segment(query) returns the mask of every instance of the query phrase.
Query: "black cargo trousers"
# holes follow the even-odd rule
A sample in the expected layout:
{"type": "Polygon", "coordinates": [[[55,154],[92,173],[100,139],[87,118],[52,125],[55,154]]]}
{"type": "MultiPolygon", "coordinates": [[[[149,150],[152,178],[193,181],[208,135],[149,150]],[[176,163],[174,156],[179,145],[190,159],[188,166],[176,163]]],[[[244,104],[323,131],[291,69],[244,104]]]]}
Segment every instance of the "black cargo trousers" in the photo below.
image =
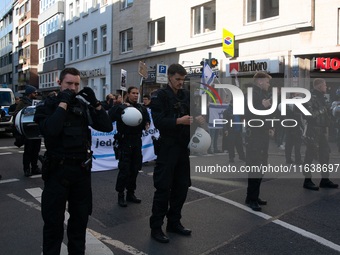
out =
{"type": "Polygon", "coordinates": [[[155,166],[153,177],[155,190],[152,211],[152,215],[150,218],[150,229],[160,228],[163,224],[164,217],[166,216],[169,224],[176,224],[180,222],[182,208],[187,196],[188,189],[191,185],[190,174],[189,149],[177,140],[179,139],[168,137],[160,137],[160,147],[155,166]]]}
{"type": "MultiPolygon", "coordinates": [[[[250,130],[250,134],[246,137],[246,166],[253,167],[251,166],[256,166],[260,167],[261,165],[266,166],[268,163],[269,134],[269,129],[262,129],[258,128],[258,130],[255,128],[250,130]]],[[[262,181],[263,175],[260,168],[253,168],[254,171],[248,173],[248,179],[247,198],[251,201],[257,201],[259,197],[261,181],[262,181]],[[260,170],[258,172],[255,170],[260,170]]]]}
{"type": "Polygon", "coordinates": [[[88,217],[92,212],[91,168],[91,165],[84,167],[82,165],[83,160],[73,160],[69,161],[65,160],[58,162],[54,162],[53,171],[50,172],[48,180],[45,180],[45,184],[42,196],[42,217],[44,221],[43,234],[43,254],[60,254],[60,250],[64,232],[64,220],[66,203],[68,200],[68,211],[70,215],[67,226],[68,246],[68,250],[69,254],[85,254],[86,227],[87,228],[88,217]]]}
{"type": "Polygon", "coordinates": [[[119,147],[121,151],[121,155],[120,156],[118,165],[119,171],[117,178],[116,187],[116,192],[124,192],[126,188],[129,193],[133,194],[136,189],[136,181],[138,174],[139,170],[141,170],[142,166],[142,145],[141,134],[139,135],[134,135],[126,136],[119,140],[119,147]]]}

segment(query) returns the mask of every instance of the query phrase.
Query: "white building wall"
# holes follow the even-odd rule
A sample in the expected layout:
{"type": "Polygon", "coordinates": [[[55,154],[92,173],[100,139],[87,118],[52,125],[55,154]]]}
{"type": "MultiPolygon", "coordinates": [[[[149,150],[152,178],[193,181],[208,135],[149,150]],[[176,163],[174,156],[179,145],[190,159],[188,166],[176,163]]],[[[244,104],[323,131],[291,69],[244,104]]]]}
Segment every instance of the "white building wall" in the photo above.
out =
{"type": "Polygon", "coordinates": [[[86,86],[92,87],[98,99],[102,100],[107,94],[111,93],[111,75],[110,64],[112,44],[111,45],[112,29],[112,0],[108,0],[106,5],[102,5],[103,1],[99,1],[96,7],[92,6],[92,1],[88,1],[88,10],[84,10],[84,0],[80,0],[80,15],[70,20],[70,3],[73,3],[73,11],[75,17],[76,0],[65,0],[65,6],[65,67],[74,67],[81,71],[82,71],[81,84],[80,89],[86,86]],[[107,29],[107,50],[102,52],[101,43],[102,45],[101,29],[105,25],[107,29]],[[97,54],[93,54],[92,49],[93,45],[92,40],[92,31],[97,29],[97,54]],[[80,55],[79,59],[75,60],[75,38],[79,36],[80,55]],[[84,58],[83,35],[87,33],[88,38],[87,41],[87,51],[88,55],[84,58]],[[69,41],[73,39],[73,61],[70,60],[69,41]],[[105,83],[103,83],[103,79],[105,79],[105,83]]]}

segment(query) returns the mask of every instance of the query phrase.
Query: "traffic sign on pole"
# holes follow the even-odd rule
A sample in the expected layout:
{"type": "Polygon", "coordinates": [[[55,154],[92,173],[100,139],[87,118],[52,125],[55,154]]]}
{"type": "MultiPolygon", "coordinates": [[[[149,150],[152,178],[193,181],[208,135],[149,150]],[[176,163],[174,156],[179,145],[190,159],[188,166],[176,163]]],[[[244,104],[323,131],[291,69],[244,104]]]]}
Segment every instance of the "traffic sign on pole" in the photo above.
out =
{"type": "Polygon", "coordinates": [[[167,73],[168,65],[157,64],[156,77],[156,83],[166,84],[167,82],[167,73]]]}

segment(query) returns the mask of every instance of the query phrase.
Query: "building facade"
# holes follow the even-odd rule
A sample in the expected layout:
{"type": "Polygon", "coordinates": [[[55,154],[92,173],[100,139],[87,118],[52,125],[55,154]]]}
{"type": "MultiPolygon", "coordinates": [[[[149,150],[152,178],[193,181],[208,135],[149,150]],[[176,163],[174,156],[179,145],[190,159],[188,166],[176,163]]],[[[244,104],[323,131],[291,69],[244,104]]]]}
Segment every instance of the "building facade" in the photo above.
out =
{"type": "Polygon", "coordinates": [[[65,43],[66,47],[65,58],[65,67],[74,67],[81,71],[81,80],[80,89],[87,86],[91,87],[94,91],[98,99],[103,100],[107,94],[111,93],[111,74],[110,65],[112,45],[111,43],[112,29],[112,0],[65,0],[65,43]]]}
{"type": "Polygon", "coordinates": [[[0,84],[6,84],[9,88],[13,88],[12,79],[13,78],[12,73],[13,69],[12,60],[12,52],[13,30],[13,9],[12,4],[10,1],[1,12],[0,15],[1,18],[0,23],[0,84]]]}
{"type": "Polygon", "coordinates": [[[18,92],[24,94],[25,88],[27,84],[31,85],[39,89],[38,70],[38,46],[39,30],[38,26],[39,4],[39,0],[19,0],[16,9],[14,10],[15,18],[19,20],[18,27],[14,28],[16,33],[18,34],[18,44],[17,48],[18,56],[18,68],[17,66],[18,74],[18,92]]]}
{"type": "Polygon", "coordinates": [[[149,92],[163,84],[156,83],[154,68],[156,64],[163,64],[180,63],[188,69],[189,86],[195,86],[201,75],[200,61],[208,58],[209,54],[220,61],[216,70],[219,82],[235,84],[235,68],[241,88],[252,82],[252,76],[258,71],[268,72],[274,79],[272,85],[276,87],[289,86],[297,86],[310,88],[313,78],[320,77],[326,77],[330,92],[339,87],[336,80],[339,75],[339,14],[340,2],[329,0],[324,1],[316,0],[281,0],[249,0],[235,1],[215,0],[211,1],[203,0],[174,1],[158,0],[143,1],[139,0],[117,1],[113,10],[113,43],[111,64],[112,68],[112,89],[119,92],[122,70],[126,71],[126,86],[143,84],[143,92],[149,92]],[[225,55],[222,49],[223,35],[223,28],[235,34],[235,54],[233,58],[225,55]],[[149,69],[149,77],[141,82],[141,77],[138,73],[139,60],[144,62],[149,69]]]}
{"type": "Polygon", "coordinates": [[[61,70],[64,69],[65,57],[65,17],[64,13],[65,3],[63,0],[50,0],[46,1],[40,0],[39,10],[40,10],[38,19],[39,31],[38,49],[39,53],[38,76],[39,74],[39,89],[42,93],[45,96],[52,91],[59,90],[58,81],[61,70]]]}

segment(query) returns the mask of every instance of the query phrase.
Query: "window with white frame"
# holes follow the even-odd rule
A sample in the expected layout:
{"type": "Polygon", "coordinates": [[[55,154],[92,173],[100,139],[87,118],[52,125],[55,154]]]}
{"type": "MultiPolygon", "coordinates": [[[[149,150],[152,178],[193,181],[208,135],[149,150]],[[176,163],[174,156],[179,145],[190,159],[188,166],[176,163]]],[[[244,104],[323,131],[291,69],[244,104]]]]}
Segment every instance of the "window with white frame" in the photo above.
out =
{"type": "Polygon", "coordinates": [[[92,0],[92,6],[93,8],[97,8],[98,0],[92,0]]]}
{"type": "Polygon", "coordinates": [[[50,61],[57,58],[62,58],[64,57],[63,48],[63,42],[59,42],[55,43],[45,47],[44,48],[39,50],[39,64],[50,61]]]}
{"type": "Polygon", "coordinates": [[[24,50],[24,52],[25,58],[29,58],[30,56],[30,51],[29,47],[26,47],[24,50]]]}
{"type": "Polygon", "coordinates": [[[83,34],[83,56],[84,58],[87,57],[88,51],[87,53],[88,49],[88,45],[87,47],[88,41],[88,36],[87,34],[83,34]]]}
{"type": "Polygon", "coordinates": [[[21,37],[25,35],[24,27],[23,27],[19,29],[19,37],[21,37]]]}
{"type": "Polygon", "coordinates": [[[121,0],[121,9],[127,8],[128,7],[132,5],[133,4],[133,0],[121,0]]]}
{"type": "Polygon", "coordinates": [[[28,0],[25,4],[26,13],[27,12],[31,11],[30,10],[30,0],[28,0]]]}
{"type": "Polygon", "coordinates": [[[71,40],[69,40],[69,61],[72,61],[73,59],[73,41],[71,40]]]}
{"type": "Polygon", "coordinates": [[[216,30],[216,4],[215,0],[214,0],[203,5],[192,8],[193,28],[193,33],[194,35],[201,34],[216,30]]]}
{"type": "Polygon", "coordinates": [[[75,58],[76,60],[79,59],[79,37],[76,37],[75,40],[75,48],[76,46],[75,51],[75,58]]]}
{"type": "Polygon", "coordinates": [[[101,29],[102,46],[102,52],[108,51],[107,50],[107,27],[105,26],[104,25],[101,29]]]}
{"type": "Polygon", "coordinates": [[[20,8],[20,15],[24,13],[25,13],[25,5],[22,5],[20,8]]]}
{"type": "Polygon", "coordinates": [[[43,37],[60,29],[64,29],[63,25],[64,19],[64,15],[62,14],[58,14],[50,18],[43,23],[39,25],[39,38],[43,38],[43,37]]]}
{"type": "Polygon", "coordinates": [[[108,0],[101,0],[101,6],[103,6],[107,4],[108,2],[108,0]]]}
{"type": "Polygon", "coordinates": [[[150,22],[149,25],[149,45],[151,46],[163,43],[165,42],[165,18],[161,18],[161,19],[154,21],[150,22]]]}
{"type": "Polygon", "coordinates": [[[96,29],[92,31],[92,54],[97,54],[97,31],[96,29]]]}
{"type": "Polygon", "coordinates": [[[279,15],[279,0],[247,0],[247,23],[253,22],[265,19],[274,17],[279,15]]]}
{"type": "Polygon", "coordinates": [[[58,82],[57,84],[58,79],[58,75],[59,75],[61,71],[54,71],[52,72],[44,73],[39,75],[39,87],[42,88],[54,87],[58,87],[58,82]]]}
{"type": "Polygon", "coordinates": [[[73,4],[72,2],[69,6],[69,19],[72,23],[73,19],[73,4]]]}
{"type": "Polygon", "coordinates": [[[120,35],[121,53],[128,52],[133,50],[133,29],[130,29],[122,32],[120,32],[120,35]]]}
{"type": "Polygon", "coordinates": [[[86,15],[88,12],[88,1],[90,0],[84,0],[83,3],[83,11],[86,15]]]}
{"type": "Polygon", "coordinates": [[[26,31],[26,35],[29,35],[30,33],[30,23],[28,23],[25,27],[26,31]]]}
{"type": "Polygon", "coordinates": [[[80,1],[78,0],[76,0],[76,4],[75,9],[76,7],[76,13],[75,14],[78,19],[80,16],[80,1]]]}

